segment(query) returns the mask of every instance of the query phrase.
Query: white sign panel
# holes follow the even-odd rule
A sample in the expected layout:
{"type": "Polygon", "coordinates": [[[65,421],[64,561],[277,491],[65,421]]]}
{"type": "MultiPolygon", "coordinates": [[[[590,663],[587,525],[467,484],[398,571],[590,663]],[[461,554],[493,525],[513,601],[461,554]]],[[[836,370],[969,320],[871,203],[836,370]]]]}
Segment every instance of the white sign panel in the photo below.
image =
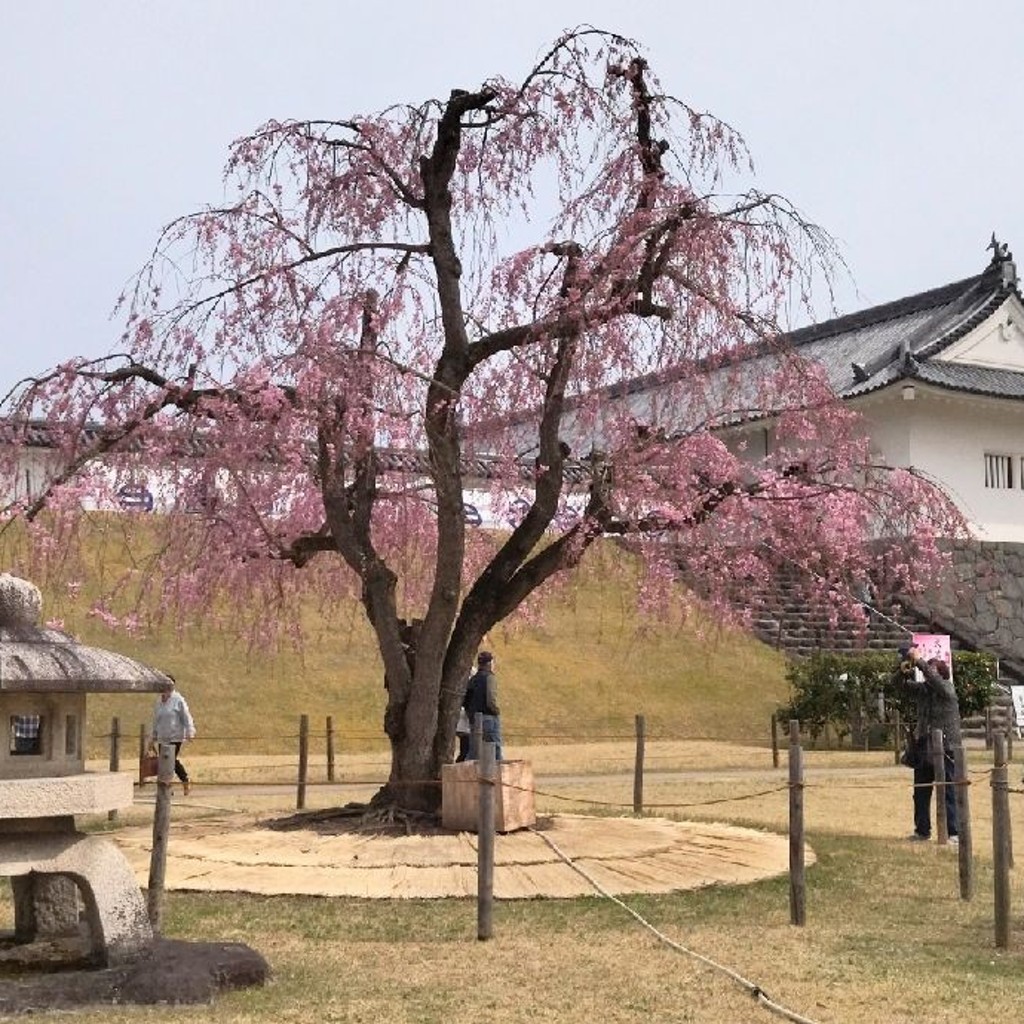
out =
{"type": "Polygon", "coordinates": [[[1010,688],[1015,722],[1018,729],[1024,726],[1024,685],[1011,685],[1010,688]]]}

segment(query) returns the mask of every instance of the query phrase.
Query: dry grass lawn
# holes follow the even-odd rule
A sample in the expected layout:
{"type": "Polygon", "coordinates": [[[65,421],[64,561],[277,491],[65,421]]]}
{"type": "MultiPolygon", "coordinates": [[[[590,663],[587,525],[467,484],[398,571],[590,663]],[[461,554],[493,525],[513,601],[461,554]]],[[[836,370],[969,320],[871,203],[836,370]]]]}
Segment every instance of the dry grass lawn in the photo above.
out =
{"type": "MultiPolygon", "coordinates": [[[[76,1016],[83,1024],[185,1022],[228,1024],[446,1024],[469,1017],[500,1024],[648,1024],[652,1021],[742,1024],[777,1020],[732,979],[700,960],[671,951],[616,904],[601,898],[504,902],[496,907],[494,941],[478,943],[472,900],[398,902],[169,893],[165,923],[170,936],[244,941],[267,956],[275,976],[268,988],[225,995],[211,1007],[102,1008],[76,1016]]],[[[910,776],[886,754],[807,752],[806,834],[819,859],[808,875],[806,928],[791,927],[786,878],[626,901],[668,937],[733,970],[809,1020],[830,1024],[957,1024],[1017,1018],[1021,1005],[1024,896],[1017,870],[1013,877],[1013,932],[1010,952],[994,950],[987,754],[971,754],[976,880],[974,899],[960,901],[954,851],[904,842],[910,827],[910,776]]],[[[710,819],[785,831],[787,818],[786,768],[773,769],[767,744],[768,716],[787,697],[783,659],[747,637],[702,631],[696,615],[641,628],[633,595],[600,558],[554,601],[546,625],[503,630],[491,639],[497,651],[509,755],[533,760],[540,812],[631,813],[634,714],[644,713],[649,734],[645,802],[650,813],[686,819],[710,819]]],[[[46,610],[90,643],[115,647],[176,674],[196,714],[201,739],[185,755],[198,786],[189,801],[176,800],[174,814],[207,815],[234,808],[281,814],[294,806],[291,792],[258,790],[256,784],[294,780],[298,715],[307,712],[313,726],[311,808],[367,798],[387,773],[387,757],[380,733],[383,705],[380,667],[357,609],[312,623],[316,639],[302,651],[247,652],[207,622],[147,637],[114,638],[55,586],[46,610]],[[324,785],[323,721],[332,714],[339,733],[338,785],[324,785]]],[[[129,769],[139,724],[149,718],[149,698],[107,697],[90,701],[91,756],[104,757],[110,716],[119,714],[126,737],[122,765],[129,769]]],[[[1014,793],[1015,847],[1024,852],[1024,807],[1014,793]]],[[[13,922],[7,888],[0,889],[0,928],[13,922]]],[[[123,820],[145,820],[152,808],[140,803],[123,820]]],[[[69,1017],[42,1014],[33,1021],[65,1021],[69,1017]]]]}
{"type": "MultiPolygon", "coordinates": [[[[514,1023],[759,1022],[777,1020],[733,980],[699,960],[672,951],[615,904],[598,897],[563,901],[534,900],[498,904],[492,942],[477,942],[474,903],[466,900],[393,902],[170,893],[166,930],[179,936],[243,940],[261,951],[272,964],[275,979],[266,989],[226,995],[214,1007],[105,1009],[78,1016],[82,1022],[245,1022],[445,1024],[461,1016],[514,1023]]],[[[769,996],[812,1021],[866,1024],[958,1023],[1016,1018],[1021,1001],[1024,895],[1017,870],[1013,879],[1013,932],[1010,952],[993,949],[989,755],[979,749],[970,755],[977,883],[972,901],[959,900],[956,852],[903,841],[910,822],[909,771],[892,766],[890,754],[808,752],[806,803],[807,836],[819,859],[808,875],[806,928],[790,926],[787,879],[656,897],[630,897],[625,901],[667,936],[759,985],[769,996]]],[[[728,821],[780,830],[787,826],[786,763],[774,770],[766,748],[673,743],[652,745],[644,795],[660,815],[728,821]]],[[[632,779],[606,775],[633,762],[629,744],[580,747],[536,750],[540,809],[622,813],[632,800],[632,779]]],[[[191,805],[177,801],[175,813],[205,814],[206,795],[219,805],[248,806],[256,799],[287,809],[291,794],[253,795],[241,789],[198,789],[191,805]]],[[[1014,793],[1015,847],[1024,851],[1024,809],[1014,793]]],[[[1015,766],[1010,785],[1020,784],[1015,766]]]]}

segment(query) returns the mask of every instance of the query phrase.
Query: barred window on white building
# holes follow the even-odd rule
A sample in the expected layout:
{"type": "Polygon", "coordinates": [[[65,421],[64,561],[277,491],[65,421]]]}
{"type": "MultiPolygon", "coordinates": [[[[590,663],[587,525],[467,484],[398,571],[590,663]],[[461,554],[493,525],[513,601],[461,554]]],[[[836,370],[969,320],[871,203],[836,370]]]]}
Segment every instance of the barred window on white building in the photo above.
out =
{"type": "Polygon", "coordinates": [[[1010,455],[986,453],[984,456],[985,488],[990,489],[1011,489],[1015,486],[1014,471],[1014,457],[1010,455]]]}

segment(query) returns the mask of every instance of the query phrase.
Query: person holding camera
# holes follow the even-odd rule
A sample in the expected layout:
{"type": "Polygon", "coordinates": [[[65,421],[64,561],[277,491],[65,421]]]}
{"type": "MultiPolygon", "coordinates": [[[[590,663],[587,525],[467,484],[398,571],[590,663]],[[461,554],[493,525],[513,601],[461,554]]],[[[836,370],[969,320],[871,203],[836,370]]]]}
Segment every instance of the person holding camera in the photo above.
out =
{"type": "Polygon", "coordinates": [[[948,837],[951,843],[958,844],[958,822],[955,792],[952,782],[955,770],[954,750],[962,743],[959,705],[948,664],[937,657],[926,662],[914,645],[904,645],[899,651],[901,661],[896,673],[898,682],[917,702],[917,719],[914,737],[912,765],[914,774],[914,833],[909,837],[911,841],[927,841],[931,835],[931,800],[935,779],[931,734],[934,729],[942,729],[944,777],[943,782],[948,837]]]}

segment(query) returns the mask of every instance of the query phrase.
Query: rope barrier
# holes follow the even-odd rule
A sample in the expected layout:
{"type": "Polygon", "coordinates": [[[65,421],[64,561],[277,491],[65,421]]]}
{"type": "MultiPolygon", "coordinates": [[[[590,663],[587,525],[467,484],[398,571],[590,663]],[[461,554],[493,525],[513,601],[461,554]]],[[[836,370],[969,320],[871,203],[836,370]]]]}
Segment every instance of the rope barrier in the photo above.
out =
{"type": "Polygon", "coordinates": [[[531,832],[541,838],[566,865],[579,874],[602,896],[614,903],[631,916],[663,943],[673,950],[690,957],[709,967],[722,973],[748,992],[758,1004],[795,1024],[817,1024],[814,1020],[797,1013],[770,998],[761,986],[749,980],[735,970],[691,949],[667,936],[626,903],[606,890],[586,871],[565,854],[548,835],[531,827],[531,832]]]}
{"type": "MultiPolygon", "coordinates": [[[[707,806],[750,799],[785,791],[790,787],[787,783],[773,788],[753,793],[712,799],[705,801],[697,801],[681,803],[644,803],[645,808],[656,809],[677,809],[707,806]]],[[[633,803],[603,801],[560,794],[524,787],[509,783],[501,782],[502,787],[547,798],[604,807],[633,808],[633,803]]]]}
{"type": "MultiPolygon", "coordinates": [[[[890,784],[836,783],[788,782],[753,792],[699,800],[680,802],[645,802],[644,808],[652,810],[674,810],[700,808],[755,799],[795,789],[811,790],[834,789],[868,789],[907,788],[907,783],[895,782],[890,784]]],[[[452,779],[449,783],[458,786],[477,786],[482,783],[553,800],[598,807],[633,810],[633,802],[604,800],[555,792],[477,776],[470,779],[452,779]]],[[[378,777],[349,777],[341,780],[307,780],[305,784],[309,788],[324,787],[379,786],[386,784],[394,788],[417,787],[440,787],[441,781],[437,779],[416,779],[393,781],[378,777]]],[[[292,787],[296,784],[294,779],[266,782],[227,780],[209,780],[201,782],[192,779],[193,788],[218,786],[226,788],[260,786],[292,787]]],[[[969,780],[917,784],[919,788],[932,787],[959,786],[968,787],[974,784],[969,780]]],[[[1022,789],[1008,789],[1012,793],[1024,793],[1022,789]]]]}
{"type": "MultiPolygon", "coordinates": [[[[877,790],[895,788],[906,789],[908,783],[897,780],[888,783],[838,782],[833,780],[828,782],[784,782],[776,786],[751,792],[706,799],[681,802],[645,802],[644,807],[651,810],[673,810],[690,809],[751,800],[791,790],[864,789],[877,790]]],[[[553,800],[598,807],[634,810],[632,801],[599,800],[581,795],[573,795],[528,787],[505,781],[474,776],[473,778],[448,780],[451,785],[477,786],[482,783],[553,800]]],[[[389,785],[394,788],[415,787],[440,787],[440,779],[389,780],[378,775],[377,777],[348,777],[332,781],[324,780],[306,780],[306,787],[341,787],[389,785]]],[[[273,781],[218,780],[192,781],[194,788],[219,786],[227,788],[261,786],[293,787],[296,783],[294,778],[273,781]]],[[[974,783],[969,779],[910,784],[909,788],[971,787],[974,783]]],[[[262,766],[229,766],[223,770],[261,770],[262,766]]],[[[991,769],[975,770],[974,775],[990,775],[991,769]]],[[[1024,789],[1007,788],[1007,792],[1024,795],[1024,789]]],[[[298,768],[294,763],[274,766],[292,769],[298,768]]],[[[579,784],[587,785],[587,776],[582,776],[579,784]]],[[[721,783],[729,780],[709,780],[721,783]]]]}

